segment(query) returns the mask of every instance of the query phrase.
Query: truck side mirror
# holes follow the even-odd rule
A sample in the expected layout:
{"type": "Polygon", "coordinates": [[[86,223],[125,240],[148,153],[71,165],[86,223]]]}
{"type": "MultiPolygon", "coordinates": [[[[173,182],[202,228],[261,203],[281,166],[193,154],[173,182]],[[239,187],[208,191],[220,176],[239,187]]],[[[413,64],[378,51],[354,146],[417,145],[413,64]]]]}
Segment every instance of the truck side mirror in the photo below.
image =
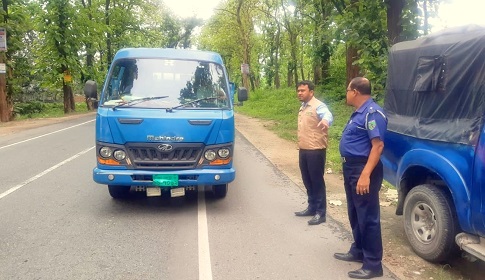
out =
{"type": "Polygon", "coordinates": [[[98,108],[97,91],[97,84],[96,82],[92,80],[87,80],[84,87],[84,92],[89,110],[98,108]]]}
{"type": "Polygon", "coordinates": [[[231,97],[234,96],[236,87],[236,84],[233,82],[229,82],[230,90],[229,88],[231,97]]]}
{"type": "Polygon", "coordinates": [[[92,80],[87,80],[84,87],[84,93],[86,98],[98,99],[97,98],[97,86],[96,82],[92,80]]]}
{"type": "Polygon", "coordinates": [[[238,90],[238,101],[241,103],[248,100],[248,90],[244,87],[239,87],[238,90]]]}

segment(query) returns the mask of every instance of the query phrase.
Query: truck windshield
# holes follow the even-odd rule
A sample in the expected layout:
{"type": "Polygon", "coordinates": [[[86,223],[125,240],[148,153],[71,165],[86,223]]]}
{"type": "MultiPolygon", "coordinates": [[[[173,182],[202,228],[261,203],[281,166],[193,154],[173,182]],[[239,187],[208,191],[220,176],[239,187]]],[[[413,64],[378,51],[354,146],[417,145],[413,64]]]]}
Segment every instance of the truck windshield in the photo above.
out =
{"type": "Polygon", "coordinates": [[[125,59],[117,61],[109,75],[101,100],[102,106],[115,106],[119,108],[131,108],[135,107],[152,108],[160,108],[197,109],[205,109],[226,108],[230,107],[230,102],[225,73],[222,66],[214,63],[197,61],[158,59],[149,58],[145,59],[125,59]],[[130,106],[122,106],[129,102],[130,106]],[[137,99],[141,102],[132,102],[137,99]]]}

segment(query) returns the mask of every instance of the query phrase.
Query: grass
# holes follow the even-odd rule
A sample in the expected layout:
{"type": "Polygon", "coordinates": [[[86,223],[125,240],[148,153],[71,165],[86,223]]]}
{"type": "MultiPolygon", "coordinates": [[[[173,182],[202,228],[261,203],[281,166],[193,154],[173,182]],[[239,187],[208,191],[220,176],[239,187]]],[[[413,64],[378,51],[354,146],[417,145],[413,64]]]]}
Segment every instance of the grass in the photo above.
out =
{"type": "MultiPolygon", "coordinates": [[[[239,113],[258,118],[272,121],[273,126],[268,127],[280,137],[297,143],[297,119],[300,102],[297,97],[296,89],[290,88],[276,90],[259,90],[251,92],[249,100],[245,102],[243,106],[237,106],[235,110],[239,113]]],[[[334,117],[334,121],[329,130],[329,146],[327,149],[327,159],[326,168],[330,168],[335,172],[341,172],[341,163],[339,149],[338,145],[342,134],[343,129],[353,111],[353,108],[345,104],[345,100],[341,98],[339,91],[331,90],[317,89],[315,94],[317,98],[326,103],[334,117]]]]}
{"type": "MultiPolygon", "coordinates": [[[[64,110],[63,103],[50,103],[32,102],[27,103],[19,103],[14,105],[15,120],[20,120],[42,118],[53,118],[66,116],[64,110]]],[[[88,111],[87,106],[85,102],[78,102],[74,104],[76,111],[69,114],[87,113],[88,111]]]]}

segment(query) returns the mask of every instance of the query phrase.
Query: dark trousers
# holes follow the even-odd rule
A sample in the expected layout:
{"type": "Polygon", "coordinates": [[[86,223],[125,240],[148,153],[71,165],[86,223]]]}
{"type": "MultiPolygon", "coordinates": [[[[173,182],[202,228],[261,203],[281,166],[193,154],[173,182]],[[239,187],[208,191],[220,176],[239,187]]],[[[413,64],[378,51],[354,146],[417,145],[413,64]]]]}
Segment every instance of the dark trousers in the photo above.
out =
{"type": "Polygon", "coordinates": [[[326,188],[324,178],[324,172],[326,157],[326,149],[314,150],[307,150],[299,149],[299,165],[303,183],[307,191],[308,199],[308,207],[310,211],[314,211],[322,216],[326,216],[326,188]]]}
{"type": "Polygon", "coordinates": [[[381,161],[376,165],[370,177],[370,190],[368,194],[360,195],[356,193],[356,188],[359,177],[363,170],[365,163],[351,163],[345,162],[343,166],[344,183],[347,200],[348,214],[354,240],[349,251],[353,256],[363,257],[363,269],[373,270],[374,271],[382,269],[382,263],[383,250],[381,233],[380,216],[379,193],[383,179],[383,167],[381,161]]]}

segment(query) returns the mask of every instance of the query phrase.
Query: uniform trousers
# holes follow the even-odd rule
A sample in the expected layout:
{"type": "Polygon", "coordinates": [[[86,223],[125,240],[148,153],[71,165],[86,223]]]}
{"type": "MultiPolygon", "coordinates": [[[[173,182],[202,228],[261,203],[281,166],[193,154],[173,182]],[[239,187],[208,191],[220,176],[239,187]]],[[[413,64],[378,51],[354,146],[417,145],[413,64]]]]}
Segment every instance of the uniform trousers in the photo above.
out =
{"type": "Polygon", "coordinates": [[[363,269],[377,271],[382,269],[382,262],[383,250],[381,233],[380,216],[379,193],[383,179],[383,167],[381,162],[379,161],[370,176],[370,182],[369,193],[362,195],[356,194],[356,189],[357,183],[365,165],[365,162],[343,162],[343,169],[344,183],[347,201],[348,214],[354,240],[349,251],[353,255],[363,259],[363,269]]]}
{"type": "Polygon", "coordinates": [[[324,172],[326,157],[326,149],[311,150],[299,149],[299,165],[302,177],[302,180],[307,192],[308,200],[308,209],[313,212],[320,214],[322,216],[326,216],[326,188],[324,178],[324,172]]]}

